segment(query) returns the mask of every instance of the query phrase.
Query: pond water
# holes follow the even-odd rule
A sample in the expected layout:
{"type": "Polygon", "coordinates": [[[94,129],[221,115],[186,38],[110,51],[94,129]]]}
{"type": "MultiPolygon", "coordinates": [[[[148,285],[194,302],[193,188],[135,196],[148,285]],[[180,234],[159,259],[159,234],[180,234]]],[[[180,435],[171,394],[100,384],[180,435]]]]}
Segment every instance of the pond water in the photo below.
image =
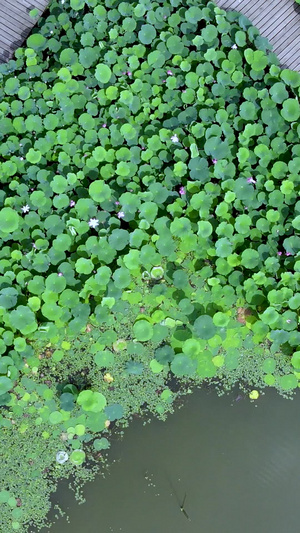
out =
{"type": "Polygon", "coordinates": [[[78,505],[66,482],[62,482],[59,487],[58,497],[62,507],[69,514],[70,524],[63,518],[54,524],[49,533],[108,533],[112,532],[133,533],[242,533],[295,533],[299,531],[300,511],[298,494],[300,490],[300,462],[299,458],[300,426],[299,413],[300,395],[296,395],[292,401],[284,399],[273,390],[269,390],[253,403],[246,397],[240,400],[235,392],[218,398],[216,391],[196,390],[184,399],[183,407],[168,417],[166,422],[155,420],[145,426],[140,419],[135,419],[125,431],[124,438],[114,442],[109,453],[110,461],[115,460],[104,480],[100,475],[94,482],[86,484],[84,491],[86,504],[78,505]],[[184,502],[184,513],[180,508],[184,502]]]}

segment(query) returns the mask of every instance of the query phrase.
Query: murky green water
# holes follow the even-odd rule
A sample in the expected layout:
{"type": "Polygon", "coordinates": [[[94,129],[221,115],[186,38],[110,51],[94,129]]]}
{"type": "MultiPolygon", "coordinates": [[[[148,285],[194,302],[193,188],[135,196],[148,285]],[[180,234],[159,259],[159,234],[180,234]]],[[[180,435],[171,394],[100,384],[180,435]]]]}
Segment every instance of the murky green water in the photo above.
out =
{"type": "Polygon", "coordinates": [[[166,422],[154,421],[144,427],[141,420],[134,420],[126,431],[122,441],[113,443],[109,458],[117,460],[111,467],[106,479],[99,477],[95,482],[87,484],[84,492],[87,502],[83,505],[78,505],[67,487],[67,481],[60,484],[59,494],[60,503],[70,516],[70,524],[62,519],[51,528],[51,533],[108,533],[112,532],[137,533],[293,533],[299,532],[300,514],[299,498],[300,484],[300,394],[292,401],[284,399],[271,390],[252,404],[247,398],[239,401],[233,400],[237,395],[218,397],[216,393],[199,390],[186,397],[183,407],[170,416],[166,422]],[[190,520],[179,510],[186,494],[184,508],[190,520]]]}

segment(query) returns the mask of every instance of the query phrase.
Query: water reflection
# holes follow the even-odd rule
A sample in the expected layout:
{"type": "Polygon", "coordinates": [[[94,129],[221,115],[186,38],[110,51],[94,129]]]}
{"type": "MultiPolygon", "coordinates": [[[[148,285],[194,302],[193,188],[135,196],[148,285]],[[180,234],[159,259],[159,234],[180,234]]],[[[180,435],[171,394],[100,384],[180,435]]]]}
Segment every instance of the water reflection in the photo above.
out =
{"type": "Polygon", "coordinates": [[[300,484],[299,440],[300,436],[299,412],[300,400],[298,394],[293,401],[286,400],[271,390],[254,402],[244,397],[237,399],[237,393],[219,398],[216,393],[199,390],[186,398],[184,406],[164,422],[155,420],[146,426],[139,420],[134,420],[126,431],[123,441],[115,442],[111,450],[110,458],[117,461],[111,466],[110,474],[86,485],[84,493],[87,501],[84,505],[78,505],[67,487],[67,482],[60,483],[59,498],[62,506],[70,514],[70,524],[62,519],[51,528],[51,533],[108,533],[113,532],[140,533],[295,533],[299,531],[300,509],[298,503],[300,484]]]}

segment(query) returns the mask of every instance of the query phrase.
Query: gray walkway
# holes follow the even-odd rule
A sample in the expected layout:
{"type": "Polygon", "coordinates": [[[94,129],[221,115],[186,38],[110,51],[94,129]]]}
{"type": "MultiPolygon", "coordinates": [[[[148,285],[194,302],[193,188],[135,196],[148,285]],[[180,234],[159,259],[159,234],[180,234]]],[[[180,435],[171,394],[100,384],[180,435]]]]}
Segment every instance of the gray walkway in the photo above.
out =
{"type": "Polygon", "coordinates": [[[11,58],[15,50],[22,45],[24,41],[39,18],[33,19],[29,16],[29,12],[31,9],[38,8],[40,16],[49,3],[49,0],[0,0],[0,62],[4,62],[11,58]]]}
{"type": "Polygon", "coordinates": [[[298,5],[292,0],[215,0],[216,4],[223,9],[240,12],[248,18],[254,26],[258,28],[262,36],[267,38],[273,46],[273,50],[279,58],[281,65],[287,68],[300,71],[300,5],[298,5]]]}

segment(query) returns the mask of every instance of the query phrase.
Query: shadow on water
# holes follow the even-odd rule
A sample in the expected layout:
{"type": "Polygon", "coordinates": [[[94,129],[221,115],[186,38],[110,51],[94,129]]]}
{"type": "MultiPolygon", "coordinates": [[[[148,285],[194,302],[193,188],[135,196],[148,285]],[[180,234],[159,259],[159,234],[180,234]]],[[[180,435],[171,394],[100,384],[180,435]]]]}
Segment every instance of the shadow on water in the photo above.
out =
{"type": "Polygon", "coordinates": [[[186,398],[185,404],[164,422],[156,420],[144,426],[141,420],[132,421],[122,440],[114,443],[110,452],[110,461],[115,460],[104,480],[101,476],[85,486],[84,495],[87,501],[84,505],[78,505],[64,481],[60,484],[57,496],[62,507],[70,515],[70,524],[62,518],[51,527],[50,533],[108,533],[112,532],[135,533],[160,533],[164,532],[181,533],[295,533],[299,531],[300,509],[298,503],[298,496],[300,488],[300,469],[299,452],[300,430],[299,417],[300,395],[296,395],[292,401],[286,400],[270,389],[254,403],[242,395],[232,394],[221,397],[202,389],[186,398]]]}

